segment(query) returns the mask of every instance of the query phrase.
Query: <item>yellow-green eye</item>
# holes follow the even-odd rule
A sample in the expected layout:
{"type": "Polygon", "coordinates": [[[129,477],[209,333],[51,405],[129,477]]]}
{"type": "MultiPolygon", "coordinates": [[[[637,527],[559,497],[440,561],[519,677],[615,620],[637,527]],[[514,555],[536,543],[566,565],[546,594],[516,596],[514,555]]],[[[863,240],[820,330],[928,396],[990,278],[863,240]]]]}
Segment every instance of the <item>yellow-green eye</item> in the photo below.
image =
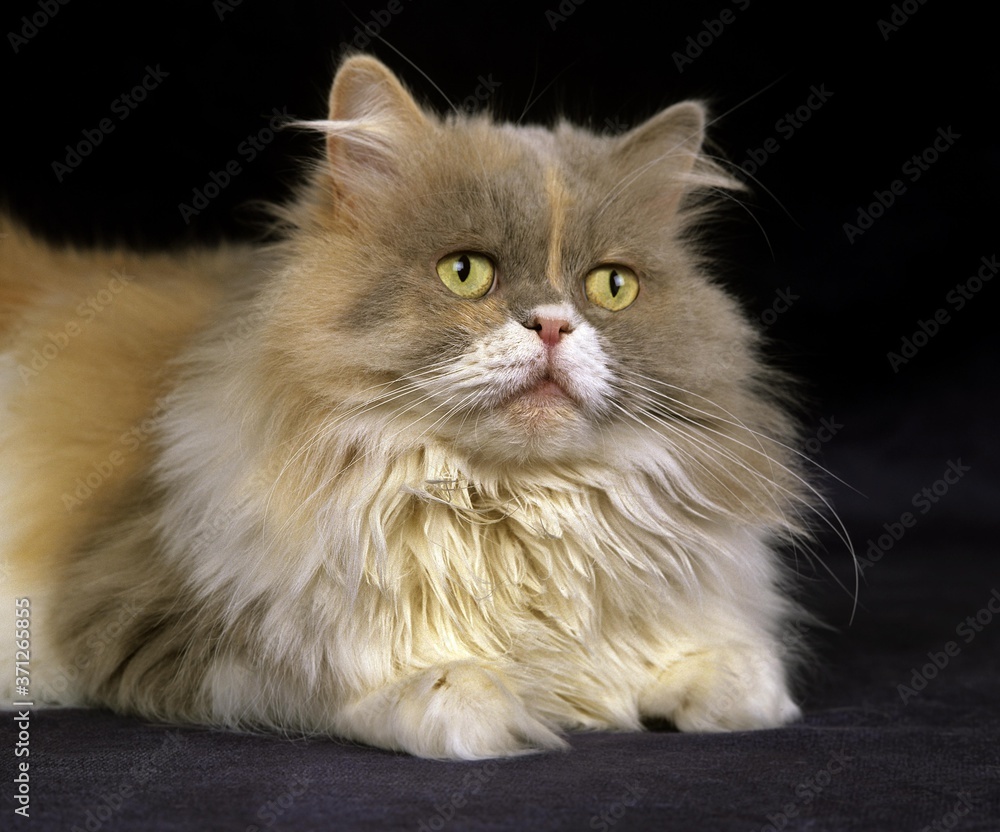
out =
{"type": "Polygon", "coordinates": [[[585,289],[588,300],[598,306],[611,311],[619,311],[631,305],[637,297],[639,290],[639,280],[631,269],[618,265],[608,265],[596,268],[588,274],[585,280],[585,289]]]}
{"type": "Polygon", "coordinates": [[[437,273],[447,288],[458,296],[467,299],[474,299],[482,297],[488,293],[495,279],[495,268],[491,260],[484,255],[467,252],[460,252],[443,257],[437,264],[437,273]]]}

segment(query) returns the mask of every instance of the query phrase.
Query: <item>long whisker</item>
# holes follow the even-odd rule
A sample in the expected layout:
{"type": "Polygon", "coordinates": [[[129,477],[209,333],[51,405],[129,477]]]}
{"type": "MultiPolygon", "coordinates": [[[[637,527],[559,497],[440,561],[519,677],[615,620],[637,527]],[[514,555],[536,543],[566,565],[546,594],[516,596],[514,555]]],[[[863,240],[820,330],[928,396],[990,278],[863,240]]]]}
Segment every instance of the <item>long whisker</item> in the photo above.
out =
{"type": "MultiPolygon", "coordinates": [[[[783,488],[771,477],[767,477],[761,472],[753,468],[710,436],[704,436],[696,430],[697,426],[693,424],[667,420],[645,408],[640,411],[655,422],[708,452],[706,457],[710,459],[716,456],[733,463],[736,467],[743,470],[759,482],[786,491],[786,496],[795,496],[789,491],[783,488]],[[691,430],[685,430],[685,424],[690,424],[691,430]]],[[[784,517],[784,511],[776,496],[767,490],[778,514],[784,517]]],[[[693,454],[689,454],[690,458],[708,471],[704,463],[693,454]]],[[[710,475],[726,489],[732,492],[725,484],[709,471],[710,475]]],[[[744,501],[737,497],[745,508],[751,511],[744,501]]],[[[646,397],[639,397],[648,402],[656,402],[646,397]]],[[[791,528],[795,526],[785,520],[786,525],[791,528]]],[[[765,458],[770,459],[766,454],[765,458]]]]}
{"type": "Polygon", "coordinates": [[[673,153],[688,139],[684,138],[666,152],[637,168],[628,175],[623,177],[604,199],[594,214],[595,219],[599,218],[614,202],[622,194],[626,191],[628,187],[640,178],[649,170],[664,161],[675,156],[682,156],[682,153],[673,153]]]}
{"type": "MultiPolygon", "coordinates": [[[[788,210],[785,206],[767,186],[756,176],[747,172],[724,157],[703,153],[703,157],[712,161],[723,168],[735,168],[743,175],[752,180],[754,184],[754,188],[767,194],[782,210],[795,226],[803,230],[801,225],[788,210]]],[[[742,202],[732,194],[719,189],[712,189],[712,192],[723,198],[729,199],[742,206],[763,231],[763,228],[750,211],[746,209],[742,202]]]]}
{"type": "Polygon", "coordinates": [[[752,429],[732,414],[710,399],[685,389],[654,378],[631,372],[631,375],[649,382],[674,389],[707,402],[733,418],[728,420],[715,413],[700,409],[689,403],[658,391],[654,391],[648,388],[642,388],[649,392],[662,397],[670,402],[672,411],[674,406],[686,409],[717,422],[731,425],[740,429],[757,438],[762,439],[798,457],[804,461],[815,466],[825,475],[835,479],[843,485],[861,494],[848,483],[841,479],[835,474],[817,463],[806,454],[793,447],[757,430],[752,429]]]}
{"type": "MultiPolygon", "coordinates": [[[[405,379],[397,379],[391,381],[369,386],[357,394],[397,385],[397,389],[391,390],[389,394],[380,395],[372,399],[368,399],[338,412],[336,418],[322,422],[318,433],[315,428],[309,428],[292,438],[291,442],[310,433],[312,437],[286,460],[284,465],[277,475],[276,482],[280,480],[289,467],[329,436],[336,428],[349,419],[362,413],[404,397],[418,388],[414,381],[408,380],[402,387],[398,387],[400,381],[405,379]]],[[[414,378],[430,373],[430,371],[414,374],[414,378]]]]}
{"type": "MultiPolygon", "coordinates": [[[[760,443],[761,438],[800,456],[807,461],[811,461],[806,456],[778,441],[748,427],[740,419],[727,420],[626,378],[625,382],[634,387],[652,394],[666,403],[666,411],[677,415],[677,406],[689,409],[716,421],[731,425],[753,435],[758,445],[757,449],[729,434],[699,423],[689,423],[692,429],[712,433],[744,448],[751,452],[763,455],[770,465],[774,465],[799,482],[826,508],[833,520],[809,502],[802,503],[836,534],[851,553],[855,568],[855,591],[852,595],[854,602],[851,618],[852,622],[858,604],[859,576],[857,559],[845,525],[824,495],[796,471],[781,463],[765,452],[760,443]]],[[[709,437],[703,437],[707,448],[722,454],[758,478],[761,472],[752,471],[748,466],[709,437]]],[[[712,400],[670,384],[653,379],[648,380],[669,387],[703,400],[724,413],[730,413],[712,400]]],[[[772,478],[768,481],[772,486],[793,500],[802,502],[794,493],[772,478]]],[[[817,558],[838,584],[847,591],[839,579],[823,561],[817,558]]],[[[670,426],[683,436],[684,432],[678,422],[670,426]]],[[[657,418],[654,414],[646,412],[650,418],[657,418]]],[[[694,437],[689,435],[690,441],[696,441],[694,437]]]]}
{"type": "MultiPolygon", "coordinates": [[[[294,519],[298,515],[308,510],[316,500],[325,493],[325,483],[320,483],[313,490],[296,508],[296,509],[275,532],[272,536],[273,541],[279,540],[282,533],[294,519]]],[[[426,401],[434,398],[434,394],[428,393],[401,410],[394,411],[392,415],[393,421],[426,401]]],[[[338,478],[369,455],[370,450],[357,456],[350,462],[334,474],[332,478],[338,478]]],[[[432,409],[428,415],[432,415],[439,410],[447,407],[451,404],[454,397],[448,397],[445,401],[440,403],[432,409]]],[[[398,438],[408,427],[404,426],[389,438],[398,438]]],[[[279,483],[275,482],[268,497],[268,505],[279,483]]],[[[332,430],[325,430],[319,438],[321,440],[329,437],[332,430]]],[[[316,440],[309,445],[315,446],[316,440]]],[[[461,403],[455,407],[462,407],[461,403]]],[[[433,424],[438,424],[441,419],[433,424]]],[[[420,436],[424,436],[426,430],[420,436]]],[[[454,408],[448,413],[453,412],[454,408]]]]}
{"type": "MultiPolygon", "coordinates": [[[[793,478],[813,493],[816,498],[823,502],[826,507],[832,511],[832,507],[823,495],[797,472],[776,460],[763,449],[758,440],[758,448],[753,447],[735,437],[704,424],[697,424],[698,429],[717,435],[742,447],[753,453],[757,453],[761,455],[768,461],[769,465],[776,466],[793,478]]],[[[769,480],[778,487],[790,494],[791,492],[777,484],[773,479],[769,480]]],[[[751,431],[741,423],[737,423],[739,427],[749,432],[751,431]]],[[[788,448],[781,443],[766,437],[775,444],[788,448]]],[[[842,541],[849,546],[849,540],[841,536],[842,541]]],[[[683,405],[683,403],[673,399],[675,403],[683,405]]],[[[831,524],[831,529],[837,530],[831,524]]],[[[842,530],[846,535],[846,529],[842,530]]],[[[758,432],[754,432],[761,436],[758,432]]]]}
{"type": "MultiPolygon", "coordinates": [[[[374,36],[386,46],[398,55],[423,76],[432,87],[438,92],[453,111],[458,112],[458,108],[448,97],[434,80],[412,60],[391,43],[379,34],[374,36]]],[[[357,15],[351,12],[356,21],[363,26],[367,24],[361,19],[357,15]]]]}
{"type": "MultiPolygon", "coordinates": [[[[367,390],[396,386],[386,393],[359,403],[337,413],[336,418],[326,420],[318,426],[299,434],[300,437],[311,435],[286,461],[273,481],[265,508],[265,514],[268,512],[272,498],[282,478],[291,466],[322,444],[346,421],[398,400],[405,399],[415,392],[423,392],[423,398],[411,403],[404,413],[431,398],[432,394],[423,391],[418,382],[423,379],[440,373],[441,368],[447,366],[444,361],[439,364],[385,383],[370,386],[367,390]]],[[[392,416],[400,415],[400,411],[395,411],[392,416]]]]}
{"type": "MultiPolygon", "coordinates": [[[[675,151],[689,141],[696,134],[690,134],[684,137],[660,156],[655,158],[627,176],[624,176],[603,201],[594,216],[599,217],[630,185],[653,166],[671,157],[675,151]]],[[[725,112],[707,122],[705,130],[719,121],[765,92],[780,81],[785,76],[781,76],[745,98],[725,112]]],[[[704,189],[708,183],[694,183],[694,189],[704,189]]],[[[709,156],[702,154],[701,158],[708,160],[709,156]]]]}
{"type": "MultiPolygon", "coordinates": [[[[672,450],[700,468],[713,479],[746,509],[748,513],[752,513],[752,509],[710,469],[702,459],[684,448],[672,444],[672,450]]],[[[631,420],[644,427],[650,426],[644,422],[638,416],[616,402],[612,402],[612,406],[631,420]]],[[[665,420],[660,419],[646,411],[642,413],[648,416],[664,428],[676,429],[676,426],[672,425],[665,420]]],[[[721,506],[717,506],[713,503],[711,507],[721,510],[721,506]]],[[[694,441],[694,437],[684,437],[690,438],[694,441]]],[[[632,425],[633,429],[638,430],[632,425]]]]}

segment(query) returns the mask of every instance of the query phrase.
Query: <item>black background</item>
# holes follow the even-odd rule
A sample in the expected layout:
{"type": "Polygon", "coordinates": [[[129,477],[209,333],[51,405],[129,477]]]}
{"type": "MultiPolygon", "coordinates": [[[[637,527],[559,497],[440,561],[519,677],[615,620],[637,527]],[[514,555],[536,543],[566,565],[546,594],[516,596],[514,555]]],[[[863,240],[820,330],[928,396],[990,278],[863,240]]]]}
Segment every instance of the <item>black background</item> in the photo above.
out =
{"type": "MultiPolygon", "coordinates": [[[[722,276],[773,337],[773,357],[804,380],[804,433],[860,557],[879,556],[865,567],[855,616],[853,595],[803,564],[816,608],[839,630],[821,643],[824,669],[803,700],[805,721],[782,730],[745,735],[576,735],[573,754],[512,760],[455,823],[461,829],[581,828],[620,795],[629,777],[649,791],[619,829],[764,829],[838,749],[853,760],[814,803],[794,802],[786,829],[917,829],[947,817],[959,793],[971,794],[972,810],[957,829],[995,829],[1000,628],[993,622],[911,700],[898,692],[970,615],[986,616],[998,575],[997,278],[990,279],[960,311],[947,298],[998,253],[995,16],[987,6],[947,2],[781,4],[714,2],[649,4],[603,0],[526,7],[495,2],[451,6],[424,0],[399,0],[401,7],[370,46],[429,105],[442,111],[473,96],[483,77],[500,86],[484,104],[506,118],[547,122],[560,113],[603,130],[637,124],[663,106],[691,96],[709,101],[716,117],[710,136],[736,167],[772,139],[780,146],[747,181],[753,191],[712,234],[722,276]],[[898,179],[907,189],[863,234],[849,241],[843,227],[898,179]],[[886,357],[940,310],[949,320],[897,372],[886,357]],[[941,129],[960,136],[915,183],[903,167],[932,144],[941,129]],[[791,137],[777,122],[807,102],[813,86],[833,93],[791,137]],[[701,36],[704,50],[679,71],[675,57],[701,36]],[[725,8],[735,15],[716,37],[702,34],[725,8]],[[936,484],[939,495],[923,514],[913,498],[936,484]],[[905,511],[916,519],[897,541],[889,534],[905,511]],[[958,462],[970,470],[950,485],[940,477],[958,462]],[[779,291],[796,299],[777,315],[779,291]]],[[[15,52],[9,40],[46,1],[7,3],[0,14],[5,146],[0,198],[34,229],[54,240],[116,242],[152,249],[256,234],[254,201],[284,198],[317,148],[313,139],[284,130],[250,163],[237,148],[264,128],[274,107],[301,118],[322,118],[335,65],[360,24],[387,9],[387,0],[318,3],[245,1],[229,10],[210,1],[148,4],[70,2],[15,52]],[[234,159],[243,171],[188,225],[177,208],[234,159]],[[51,166],[106,117],[116,128],[60,183],[51,166]],[[142,81],[149,65],[169,74],[123,122],[111,103],[142,81]]],[[[411,829],[434,813],[468,769],[329,742],[302,744],[185,729],[182,754],[163,753],[161,730],[107,713],[51,711],[37,715],[36,829],[65,829],[84,820],[111,787],[132,782],[137,759],[158,772],[116,816],[116,829],[255,828],[263,801],[283,793],[293,772],[312,776],[315,785],[273,828],[411,829]]],[[[854,590],[848,549],[830,533],[819,550],[829,567],[854,590]]]]}
{"type": "MultiPolygon", "coordinates": [[[[904,559],[912,541],[961,529],[992,545],[998,504],[996,420],[997,280],[988,281],[960,311],[947,298],[997,252],[996,64],[987,35],[993,21],[958,3],[873,3],[854,6],[718,2],[651,5],[597,0],[529,7],[487,2],[461,7],[415,0],[399,0],[393,15],[387,4],[282,2],[94,4],[71,0],[15,50],[11,39],[41,7],[38,2],[8,3],[3,13],[5,114],[2,194],[13,213],[53,240],[116,242],[152,249],[256,234],[254,200],[287,197],[316,141],[284,130],[250,163],[237,148],[264,128],[274,107],[301,118],[322,118],[335,65],[364,22],[379,21],[382,38],[366,46],[398,72],[422,101],[442,111],[473,96],[484,78],[499,85],[484,105],[506,118],[549,123],[558,113],[606,131],[634,125],[663,106],[691,96],[707,100],[717,118],[710,135],[734,166],[743,166],[771,138],[780,146],[746,180],[753,190],[712,235],[722,275],[752,313],[768,323],[776,360],[803,378],[807,399],[804,421],[815,459],[845,482],[828,486],[860,553],[956,460],[972,468],[882,560],[904,559]],[[188,224],[177,207],[235,158],[242,172],[188,224]],[[899,178],[907,188],[869,229],[850,242],[843,227],[899,178]],[[115,129],[60,182],[52,167],[105,117],[115,129]],[[950,320],[895,372],[886,356],[943,308],[950,320]],[[150,65],[168,75],[123,121],[111,103],[142,81],[150,65]],[[903,170],[909,159],[930,147],[942,129],[960,137],[913,183],[903,170]],[[778,121],[807,102],[814,86],[832,93],[792,135],[778,121]],[[726,8],[733,17],[711,40],[705,32],[726,8]],[[701,37],[702,52],[678,67],[678,55],[701,37]],[[787,311],[772,312],[780,291],[795,297],[787,311]]],[[[947,548],[922,566],[927,579],[965,565],[973,549],[947,548]]],[[[824,558],[844,577],[851,573],[847,549],[831,535],[824,558]]],[[[846,625],[852,599],[832,587],[831,618],[846,625]]],[[[865,578],[892,577],[882,564],[865,578]]]]}

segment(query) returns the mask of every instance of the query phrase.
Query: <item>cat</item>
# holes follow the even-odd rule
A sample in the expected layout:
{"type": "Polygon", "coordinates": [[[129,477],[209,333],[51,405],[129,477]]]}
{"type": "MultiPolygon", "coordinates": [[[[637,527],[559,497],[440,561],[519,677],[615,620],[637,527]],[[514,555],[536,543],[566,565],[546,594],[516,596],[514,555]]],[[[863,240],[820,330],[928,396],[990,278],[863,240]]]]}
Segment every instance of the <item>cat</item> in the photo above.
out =
{"type": "Polygon", "coordinates": [[[679,102],[616,137],[561,122],[550,128],[501,123],[484,114],[437,115],[420,106],[385,64],[362,53],[344,58],[334,78],[327,119],[298,125],[321,135],[325,151],[295,202],[277,209],[281,242],[150,255],[54,249],[5,218],[0,271],[0,550],[7,608],[30,635],[30,678],[3,680],[5,701],[109,708],[158,720],[331,736],[430,758],[477,759],[567,747],[567,731],[641,729],[648,720],[668,720],[684,732],[781,727],[801,716],[790,689],[804,652],[785,637],[803,615],[781,547],[805,541],[816,502],[799,458],[790,382],[761,358],[761,336],[713,274],[697,233],[720,193],[743,187],[703,150],[706,110],[699,102],[679,102]]]}

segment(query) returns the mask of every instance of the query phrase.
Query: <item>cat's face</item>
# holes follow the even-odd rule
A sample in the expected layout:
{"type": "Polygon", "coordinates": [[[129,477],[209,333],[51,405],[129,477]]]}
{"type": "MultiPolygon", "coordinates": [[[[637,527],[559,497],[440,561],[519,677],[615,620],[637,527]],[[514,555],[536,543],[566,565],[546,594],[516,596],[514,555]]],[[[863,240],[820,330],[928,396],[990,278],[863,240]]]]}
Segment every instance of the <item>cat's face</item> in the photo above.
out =
{"type": "Polygon", "coordinates": [[[484,118],[440,120],[421,112],[391,74],[373,59],[355,58],[341,68],[331,98],[327,168],[321,172],[299,220],[298,263],[281,284],[271,341],[287,355],[286,370],[323,397],[355,405],[367,418],[451,443],[466,453],[501,460],[563,458],[605,452],[657,419],[670,419],[684,401],[690,418],[710,400],[725,408],[750,368],[749,331],[728,297],[703,277],[682,235],[686,229],[682,201],[693,186],[730,184],[699,155],[703,116],[697,104],[680,104],[621,137],[602,137],[564,125],[553,130],[494,125],[484,118]]]}

